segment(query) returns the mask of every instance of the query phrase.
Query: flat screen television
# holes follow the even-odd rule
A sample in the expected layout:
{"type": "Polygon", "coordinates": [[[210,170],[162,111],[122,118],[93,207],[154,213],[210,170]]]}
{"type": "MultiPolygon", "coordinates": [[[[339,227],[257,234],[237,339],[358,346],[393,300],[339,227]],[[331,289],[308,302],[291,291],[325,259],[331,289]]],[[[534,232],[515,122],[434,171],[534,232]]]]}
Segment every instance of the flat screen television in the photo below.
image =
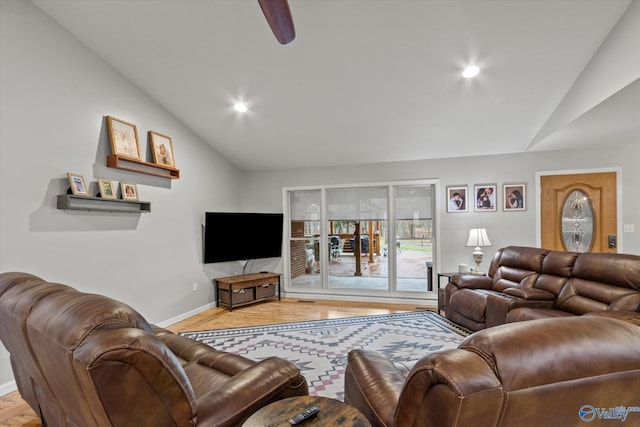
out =
{"type": "Polygon", "coordinates": [[[283,213],[250,213],[228,212],[206,212],[205,217],[204,246],[204,264],[210,263],[280,257],[282,252],[283,222],[283,213]]]}

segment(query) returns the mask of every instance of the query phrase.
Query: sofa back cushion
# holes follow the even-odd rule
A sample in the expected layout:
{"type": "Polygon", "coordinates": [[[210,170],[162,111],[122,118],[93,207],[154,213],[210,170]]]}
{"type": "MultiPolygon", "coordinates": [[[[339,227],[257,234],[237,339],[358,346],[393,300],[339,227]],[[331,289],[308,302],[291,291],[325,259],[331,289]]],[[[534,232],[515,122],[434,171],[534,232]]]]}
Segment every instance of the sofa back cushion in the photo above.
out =
{"type": "Polygon", "coordinates": [[[611,253],[583,253],[576,259],[572,274],[573,277],[605,283],[624,288],[632,289],[640,291],[640,256],[636,255],[611,253]]]}
{"type": "Polygon", "coordinates": [[[542,271],[533,287],[537,289],[543,290],[557,296],[571,276],[574,265],[579,253],[573,252],[561,252],[551,251],[546,254],[542,264],[542,271]]]}
{"type": "Polygon", "coordinates": [[[580,315],[591,312],[611,310],[628,311],[640,311],[640,256],[624,254],[590,253],[583,253],[577,256],[571,273],[572,278],[562,287],[556,302],[556,308],[573,314],[580,315]]]}
{"type": "Polygon", "coordinates": [[[500,292],[507,288],[520,287],[530,288],[534,286],[539,274],[542,270],[543,261],[549,251],[544,249],[524,247],[509,246],[504,248],[497,253],[492,260],[491,266],[489,273],[493,278],[492,289],[500,292]]]}
{"type": "Polygon", "coordinates": [[[556,301],[556,308],[577,315],[582,315],[590,312],[611,310],[638,311],[640,300],[640,292],[631,289],[594,281],[576,278],[571,278],[562,289],[556,301]]]}
{"type": "Polygon", "coordinates": [[[11,355],[11,362],[16,382],[24,399],[34,408],[39,408],[40,414],[49,408],[38,404],[39,396],[46,396],[46,399],[56,399],[50,388],[40,367],[35,358],[35,351],[29,339],[26,329],[26,321],[33,310],[43,300],[56,293],[75,291],[71,287],[59,284],[51,284],[33,275],[15,272],[0,274],[0,338],[11,355]]]}

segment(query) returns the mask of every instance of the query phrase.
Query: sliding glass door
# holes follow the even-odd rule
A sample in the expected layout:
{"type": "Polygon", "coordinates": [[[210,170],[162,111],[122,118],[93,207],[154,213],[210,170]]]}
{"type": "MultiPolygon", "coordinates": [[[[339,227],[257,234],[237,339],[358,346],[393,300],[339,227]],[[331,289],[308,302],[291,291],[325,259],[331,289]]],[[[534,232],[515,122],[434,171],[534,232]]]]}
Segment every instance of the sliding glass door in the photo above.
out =
{"type": "Polygon", "coordinates": [[[428,291],[427,264],[433,262],[434,213],[435,209],[433,198],[435,183],[431,182],[368,185],[364,186],[336,186],[311,189],[285,189],[286,205],[289,222],[289,252],[288,263],[290,276],[289,287],[293,290],[336,294],[351,293],[371,295],[411,295],[422,294],[428,291]]]}
{"type": "Polygon", "coordinates": [[[381,267],[380,251],[381,223],[386,223],[388,204],[388,188],[381,186],[370,187],[336,188],[326,190],[328,231],[328,237],[332,252],[328,265],[328,288],[346,288],[388,290],[388,270],[381,267]]]}

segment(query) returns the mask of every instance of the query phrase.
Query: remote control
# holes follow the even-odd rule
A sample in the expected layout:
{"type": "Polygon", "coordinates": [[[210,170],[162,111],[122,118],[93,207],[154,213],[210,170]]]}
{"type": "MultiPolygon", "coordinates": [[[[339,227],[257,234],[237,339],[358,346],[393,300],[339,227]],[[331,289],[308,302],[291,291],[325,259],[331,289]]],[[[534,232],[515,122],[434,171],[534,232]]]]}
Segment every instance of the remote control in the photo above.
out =
{"type": "Polygon", "coordinates": [[[290,419],[289,418],[289,423],[292,425],[296,425],[314,416],[319,412],[319,408],[316,406],[312,406],[303,412],[294,416],[290,419]]]}

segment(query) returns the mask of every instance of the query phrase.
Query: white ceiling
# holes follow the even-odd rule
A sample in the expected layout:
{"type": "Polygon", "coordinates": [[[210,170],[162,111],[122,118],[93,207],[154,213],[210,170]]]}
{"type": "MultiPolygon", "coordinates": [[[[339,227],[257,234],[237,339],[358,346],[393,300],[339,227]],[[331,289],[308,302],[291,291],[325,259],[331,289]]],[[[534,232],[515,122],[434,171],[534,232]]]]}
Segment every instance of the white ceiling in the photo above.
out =
{"type": "MultiPolygon", "coordinates": [[[[412,160],[583,147],[640,140],[640,0],[289,0],[296,28],[296,39],[288,45],[277,44],[256,0],[32,0],[40,8],[242,170],[260,170],[412,160]],[[475,80],[461,78],[461,69],[473,61],[483,69],[475,80]],[[237,99],[248,103],[250,111],[242,117],[231,108],[237,99]]],[[[179,151],[180,141],[174,140],[174,150],[179,151]]]]}

